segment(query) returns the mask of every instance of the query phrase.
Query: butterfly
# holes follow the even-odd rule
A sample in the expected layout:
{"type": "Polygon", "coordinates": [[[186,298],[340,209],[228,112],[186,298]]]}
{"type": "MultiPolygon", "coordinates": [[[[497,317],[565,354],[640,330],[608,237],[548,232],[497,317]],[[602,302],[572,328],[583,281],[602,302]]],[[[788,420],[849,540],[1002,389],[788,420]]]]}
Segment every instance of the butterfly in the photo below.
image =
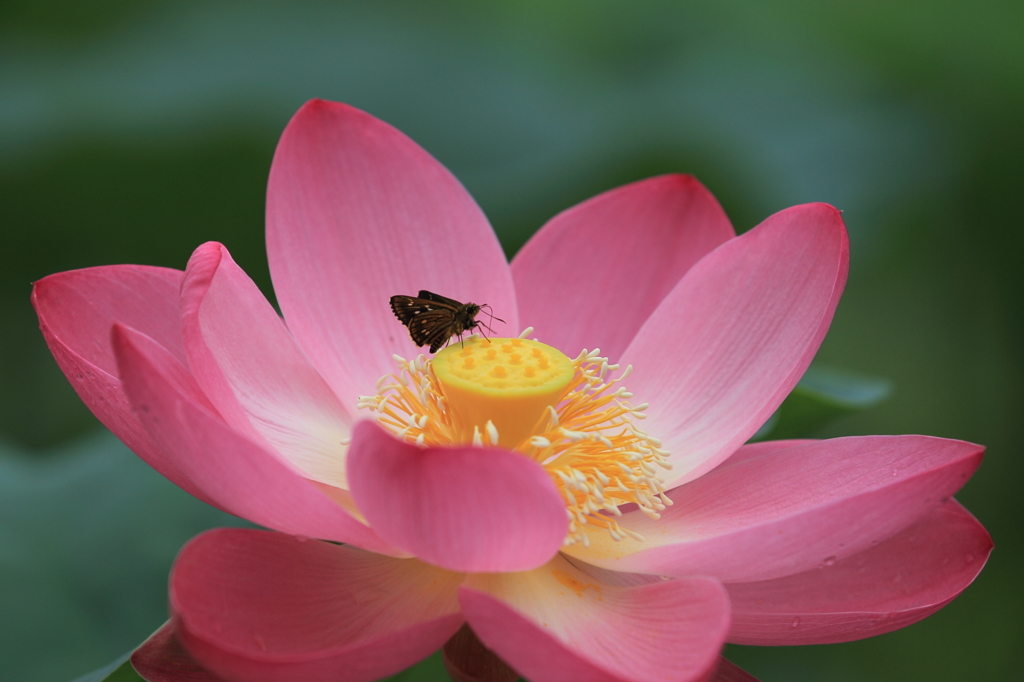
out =
{"type": "MultiPolygon", "coordinates": [[[[419,346],[430,345],[430,353],[435,353],[449,342],[453,336],[458,336],[460,341],[464,333],[482,326],[490,330],[489,326],[475,319],[481,310],[491,308],[485,304],[463,303],[422,289],[416,297],[398,295],[390,297],[391,308],[397,318],[408,328],[413,341],[419,346]]],[[[491,315],[492,320],[505,321],[491,315]]]]}

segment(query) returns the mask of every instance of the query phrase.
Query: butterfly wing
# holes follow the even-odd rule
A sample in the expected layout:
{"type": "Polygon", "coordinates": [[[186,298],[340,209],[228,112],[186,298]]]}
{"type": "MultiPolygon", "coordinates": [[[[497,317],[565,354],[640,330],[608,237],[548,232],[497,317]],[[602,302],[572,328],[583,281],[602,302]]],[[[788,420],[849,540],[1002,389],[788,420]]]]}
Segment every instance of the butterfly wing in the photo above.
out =
{"type": "Polygon", "coordinates": [[[407,326],[414,341],[419,346],[430,345],[432,353],[436,353],[438,349],[444,345],[453,334],[453,325],[454,317],[453,312],[441,309],[423,312],[416,315],[407,326]]]}
{"type": "Polygon", "coordinates": [[[453,326],[459,303],[433,294],[438,300],[420,297],[392,296],[390,301],[393,312],[400,321],[407,326],[414,342],[419,346],[430,345],[430,352],[434,353],[444,345],[454,332],[453,326]]]}
{"type": "Polygon", "coordinates": [[[433,354],[445,346],[452,337],[455,331],[452,325],[452,320],[446,320],[445,326],[438,325],[428,332],[429,335],[421,345],[430,345],[430,352],[433,354]]]}
{"type": "Polygon", "coordinates": [[[453,310],[457,310],[464,305],[460,302],[426,290],[419,290],[418,298],[452,308],[453,310]]]}

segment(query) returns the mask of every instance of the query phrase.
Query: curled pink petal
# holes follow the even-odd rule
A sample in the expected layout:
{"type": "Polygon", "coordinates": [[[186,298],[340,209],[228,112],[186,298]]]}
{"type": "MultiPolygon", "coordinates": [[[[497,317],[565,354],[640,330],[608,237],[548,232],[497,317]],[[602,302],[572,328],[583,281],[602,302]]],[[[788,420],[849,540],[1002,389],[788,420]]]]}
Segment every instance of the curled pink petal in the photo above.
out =
{"type": "Polygon", "coordinates": [[[110,339],[110,328],[117,321],[140,330],[183,363],[185,358],[178,312],[178,294],[183,273],[172,269],[132,265],[119,265],[84,269],[54,274],[34,284],[32,299],[44,337],[58,364],[79,396],[97,418],[132,450],[157,471],[177,485],[203,501],[213,504],[211,500],[182,475],[158,447],[133,413],[123,388],[110,339]]]}
{"type": "Polygon", "coordinates": [[[636,182],[605,192],[555,216],[526,244],[513,260],[512,267],[521,318],[525,324],[535,327],[539,339],[574,357],[583,348],[600,348],[603,354],[616,362],[643,323],[691,266],[726,240],[736,236],[730,222],[713,195],[691,175],[666,175],[636,182]]]}
{"type": "Polygon", "coordinates": [[[193,378],[167,351],[144,335],[115,324],[113,342],[126,393],[138,417],[157,445],[183,478],[223,509],[264,526],[285,532],[344,542],[389,554],[401,554],[355,518],[323,494],[291,466],[234,430],[211,412],[193,378]]]}
{"type": "Polygon", "coordinates": [[[315,365],[346,404],[372,391],[378,378],[393,370],[393,353],[410,357],[419,352],[388,306],[390,295],[416,295],[421,288],[464,302],[487,303],[506,324],[494,323],[495,334],[516,336],[520,331],[510,270],[500,245],[479,207],[451,173],[405,135],[380,120],[347,105],[313,99],[299,110],[282,135],[271,167],[267,203],[267,242],[269,263],[278,299],[290,329],[315,365]]]}
{"type": "Polygon", "coordinates": [[[131,654],[131,665],[146,682],[226,682],[222,679],[200,666],[183,647],[175,635],[172,623],[168,621],[131,654]]]}
{"type": "Polygon", "coordinates": [[[178,638],[197,662],[230,682],[350,682],[375,680],[400,671],[438,649],[462,624],[456,592],[463,577],[410,559],[395,559],[349,547],[257,530],[221,529],[206,532],[188,543],[177,558],[170,581],[170,601],[178,638]]]}
{"type": "Polygon", "coordinates": [[[713,671],[729,625],[728,597],[722,585],[713,579],[701,577],[667,581],[632,587],[619,587],[601,583],[560,556],[546,566],[524,573],[469,576],[458,597],[468,624],[484,644],[532,682],[573,682],[580,680],[615,682],[703,681],[713,671]]]}
{"type": "Polygon", "coordinates": [[[733,618],[729,641],[740,644],[769,645],[817,644],[851,641],[892,631],[914,623],[942,608],[967,587],[981,571],[993,547],[991,538],[982,525],[954,499],[933,510],[916,523],[879,544],[844,559],[828,561],[820,567],[774,580],[727,585],[733,608],[733,618]]]}
{"type": "Polygon", "coordinates": [[[190,260],[182,288],[182,322],[189,364],[198,383],[232,427],[279,452],[308,478],[340,488],[346,488],[344,456],[353,421],[349,413],[305,357],[280,318],[249,277],[234,263],[224,246],[211,242],[198,247],[190,260]]]}
{"type": "Polygon", "coordinates": [[[801,572],[849,556],[904,529],[955,493],[980,465],[983,448],[970,443],[923,436],[866,436],[817,441],[790,447],[722,467],[668,493],[674,502],[657,521],[633,511],[620,519],[620,525],[644,536],[644,542],[626,541],[615,543],[603,534],[592,534],[590,548],[573,545],[564,551],[594,564],[616,570],[680,576],[696,574],[713,575],[727,583],[766,580],[801,572]]]}
{"type": "Polygon", "coordinates": [[[354,500],[375,531],[388,542],[430,563],[453,570],[472,572],[525,571],[545,563],[559,550],[569,528],[564,503],[548,475],[539,464],[521,454],[499,449],[471,447],[424,448],[398,440],[374,422],[364,421],[356,424],[348,457],[348,475],[354,500]]]}
{"type": "Polygon", "coordinates": [[[765,422],[799,380],[824,337],[845,284],[848,267],[848,239],[839,211],[825,204],[808,204],[781,211],[740,237],[727,242],[693,266],[642,327],[621,358],[623,363],[635,366],[628,388],[650,406],[644,429],[663,441],[675,468],[665,477],[668,488],[701,476],[729,456],[765,422]]]}
{"type": "Polygon", "coordinates": [[[83,360],[111,375],[117,376],[117,364],[110,341],[110,330],[115,321],[131,326],[150,337],[184,363],[185,356],[178,313],[178,294],[183,276],[181,271],[165,268],[135,265],[112,265],[57,273],[36,282],[33,288],[32,301],[42,322],[51,334],[83,360]]]}

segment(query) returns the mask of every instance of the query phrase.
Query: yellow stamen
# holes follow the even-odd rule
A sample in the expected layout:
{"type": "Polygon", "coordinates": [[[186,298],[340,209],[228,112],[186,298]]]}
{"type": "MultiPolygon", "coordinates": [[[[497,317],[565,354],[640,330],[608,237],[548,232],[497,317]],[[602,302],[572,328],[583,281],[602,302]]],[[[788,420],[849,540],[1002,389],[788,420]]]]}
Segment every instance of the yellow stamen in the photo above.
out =
{"type": "Polygon", "coordinates": [[[658,470],[671,468],[660,442],[637,428],[633,421],[643,419],[646,405],[633,407],[628,401],[632,394],[616,384],[629,374],[629,366],[615,379],[608,378],[619,371],[596,351],[583,351],[574,361],[552,347],[525,338],[484,340],[474,336],[437,354],[432,360],[420,356],[411,362],[395,356],[399,371],[378,381],[378,396],[360,397],[359,406],[377,412],[379,422],[402,439],[425,446],[461,444],[497,445],[517,451],[542,464],[565,498],[569,524],[565,545],[581,542],[588,545],[587,528],[604,529],[614,539],[643,538],[616,523],[622,504],[636,504],[641,511],[654,519],[670,503],[658,470]]]}

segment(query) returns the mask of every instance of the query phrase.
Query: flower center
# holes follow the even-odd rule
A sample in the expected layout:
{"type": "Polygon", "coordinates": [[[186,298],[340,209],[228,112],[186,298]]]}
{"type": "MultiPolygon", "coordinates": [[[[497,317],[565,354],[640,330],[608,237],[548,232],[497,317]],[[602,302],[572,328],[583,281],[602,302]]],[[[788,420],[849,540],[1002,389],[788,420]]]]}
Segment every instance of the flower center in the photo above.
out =
{"type": "Polygon", "coordinates": [[[548,407],[557,405],[574,376],[575,368],[571,360],[556,349],[541,343],[520,338],[487,340],[475,337],[462,344],[450,346],[437,354],[431,362],[432,369],[451,408],[451,418],[458,431],[457,441],[472,441],[475,429],[490,422],[497,431],[497,444],[512,449],[532,435],[548,407]]]}
{"type": "Polygon", "coordinates": [[[616,523],[622,505],[633,504],[654,519],[670,503],[659,470],[671,468],[660,442],[637,428],[633,421],[643,419],[646,405],[634,407],[628,402],[633,395],[617,384],[630,373],[629,366],[622,372],[595,351],[583,351],[575,360],[540,342],[523,338],[483,339],[475,335],[440,351],[432,360],[421,355],[411,362],[395,355],[398,371],[378,380],[377,395],[360,397],[359,407],[376,412],[379,423],[399,437],[423,446],[464,444],[499,445],[534,459],[548,472],[565,499],[570,523],[565,544],[588,543],[587,528],[605,529],[616,540],[641,537],[616,523]]]}

